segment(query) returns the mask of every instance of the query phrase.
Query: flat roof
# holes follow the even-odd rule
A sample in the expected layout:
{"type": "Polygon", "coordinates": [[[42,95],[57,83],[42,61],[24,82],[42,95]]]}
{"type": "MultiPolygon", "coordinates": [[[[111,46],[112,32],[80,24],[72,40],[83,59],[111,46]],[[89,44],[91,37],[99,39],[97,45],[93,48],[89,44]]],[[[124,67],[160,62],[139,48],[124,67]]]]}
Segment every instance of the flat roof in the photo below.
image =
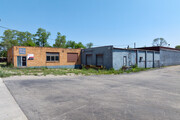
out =
{"type": "Polygon", "coordinates": [[[90,50],[98,48],[108,47],[112,47],[112,49],[126,50],[137,51],[137,50],[140,51],[152,51],[150,52],[155,51],[157,50],[144,49],[134,48],[128,48],[130,49],[124,48],[117,48],[112,46],[114,45],[108,45],[106,46],[101,46],[89,48],[85,48],[86,50],[90,50]]]}
{"type": "Polygon", "coordinates": [[[160,46],[154,46],[150,47],[141,47],[136,49],[138,49],[151,50],[160,51],[160,49],[167,49],[172,50],[176,50],[180,51],[180,49],[173,48],[160,46]]]}

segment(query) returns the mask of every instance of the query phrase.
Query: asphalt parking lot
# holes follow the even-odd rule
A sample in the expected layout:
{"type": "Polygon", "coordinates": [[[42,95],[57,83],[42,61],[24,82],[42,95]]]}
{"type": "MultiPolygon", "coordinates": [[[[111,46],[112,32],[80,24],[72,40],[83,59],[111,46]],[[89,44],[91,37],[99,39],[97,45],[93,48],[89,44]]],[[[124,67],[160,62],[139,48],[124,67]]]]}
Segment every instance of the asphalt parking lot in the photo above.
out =
{"type": "Polygon", "coordinates": [[[180,66],[174,66],[161,69],[147,71],[138,73],[118,75],[83,76],[47,76],[43,77],[27,76],[4,78],[4,82],[19,105],[22,110],[25,114],[29,120],[179,120],[180,118],[180,66]]]}

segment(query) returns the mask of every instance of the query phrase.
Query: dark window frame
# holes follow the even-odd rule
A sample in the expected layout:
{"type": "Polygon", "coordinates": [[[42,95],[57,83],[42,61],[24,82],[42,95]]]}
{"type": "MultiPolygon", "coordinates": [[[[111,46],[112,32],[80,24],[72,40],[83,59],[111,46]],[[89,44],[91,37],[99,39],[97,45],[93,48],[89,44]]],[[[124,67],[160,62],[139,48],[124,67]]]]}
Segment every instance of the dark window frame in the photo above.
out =
{"type": "Polygon", "coordinates": [[[46,52],[46,62],[59,62],[60,61],[59,57],[60,59],[60,53],[58,52],[46,52]],[[58,57],[58,60],[55,58],[58,57]],[[48,58],[49,56],[49,60],[48,58]],[[53,58],[53,59],[52,60],[52,58],[53,58]]]}
{"type": "Polygon", "coordinates": [[[143,57],[139,57],[139,62],[143,62],[143,57]]]}

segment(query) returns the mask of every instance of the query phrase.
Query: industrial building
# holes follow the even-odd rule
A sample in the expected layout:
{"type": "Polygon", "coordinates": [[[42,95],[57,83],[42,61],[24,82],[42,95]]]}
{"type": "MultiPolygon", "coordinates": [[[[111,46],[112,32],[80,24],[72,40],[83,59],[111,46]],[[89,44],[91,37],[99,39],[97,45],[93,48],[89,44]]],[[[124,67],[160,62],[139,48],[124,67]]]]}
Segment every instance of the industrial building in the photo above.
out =
{"type": "Polygon", "coordinates": [[[108,69],[113,68],[116,70],[118,70],[124,66],[130,67],[131,66],[136,65],[141,68],[149,68],[165,66],[174,65],[180,65],[180,50],[172,48],[166,47],[147,47],[132,49],[128,49],[116,48],[112,46],[107,46],[97,47],[85,49],[78,49],[62,48],[40,47],[31,47],[19,46],[15,46],[8,50],[8,55],[7,59],[8,63],[12,63],[15,67],[38,67],[59,68],[78,68],[82,65],[89,65],[102,66],[108,69]]]}
{"type": "Polygon", "coordinates": [[[14,46],[8,50],[8,54],[7,61],[8,63],[12,63],[14,66],[15,67],[40,67],[57,68],[79,68],[81,64],[81,59],[80,52],[81,54],[81,49],[70,49],[60,48],[42,47],[36,47],[14,46]]]}
{"type": "Polygon", "coordinates": [[[147,47],[139,48],[137,49],[147,50],[151,50],[156,51],[160,53],[160,66],[165,66],[176,65],[180,65],[180,49],[178,49],[166,47],[154,46],[156,47],[147,47]]]}
{"type": "Polygon", "coordinates": [[[85,49],[83,49],[81,53],[81,60],[82,64],[86,65],[90,65],[103,66],[108,69],[113,68],[116,70],[117,70],[123,67],[124,66],[131,66],[137,64],[138,67],[145,68],[159,67],[160,65],[160,53],[161,52],[152,50],[136,49],[128,49],[116,48],[112,46],[102,46],[104,47],[100,47],[85,49]]]}

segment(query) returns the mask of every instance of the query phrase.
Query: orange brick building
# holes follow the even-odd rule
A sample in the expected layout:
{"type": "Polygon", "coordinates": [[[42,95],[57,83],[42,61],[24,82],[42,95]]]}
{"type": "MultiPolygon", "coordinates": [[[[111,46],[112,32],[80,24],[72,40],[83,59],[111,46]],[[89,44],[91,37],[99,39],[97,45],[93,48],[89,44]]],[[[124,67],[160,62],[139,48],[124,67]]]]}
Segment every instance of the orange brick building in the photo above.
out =
{"type": "Polygon", "coordinates": [[[18,46],[13,46],[13,47],[9,49],[7,54],[7,59],[8,63],[12,63],[14,66],[15,67],[40,67],[57,68],[76,68],[80,67],[81,63],[81,49],[56,48],[46,47],[36,47],[18,46]]]}

